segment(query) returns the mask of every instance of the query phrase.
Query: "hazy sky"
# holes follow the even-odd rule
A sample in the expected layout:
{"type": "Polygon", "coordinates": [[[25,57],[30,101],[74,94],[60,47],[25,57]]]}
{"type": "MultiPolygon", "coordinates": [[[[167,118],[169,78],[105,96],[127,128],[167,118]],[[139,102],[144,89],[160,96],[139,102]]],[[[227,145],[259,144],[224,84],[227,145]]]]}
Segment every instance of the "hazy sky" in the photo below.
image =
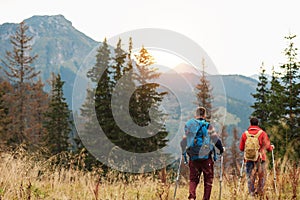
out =
{"type": "Polygon", "coordinates": [[[240,74],[248,76],[259,73],[259,69],[263,61],[268,73],[271,73],[271,66],[277,66],[286,60],[282,52],[287,45],[286,40],[283,38],[290,33],[298,35],[295,41],[296,46],[300,48],[300,7],[296,0],[275,1],[261,0],[241,1],[243,0],[221,0],[217,1],[199,0],[153,0],[149,1],[135,0],[111,0],[105,1],[87,0],[83,1],[67,0],[0,0],[0,24],[7,22],[18,23],[35,15],[53,15],[60,14],[64,15],[66,19],[70,20],[75,28],[97,41],[102,41],[104,37],[110,38],[123,32],[141,28],[160,28],[172,30],[184,35],[198,43],[206,52],[215,64],[220,74],[240,74]]]}

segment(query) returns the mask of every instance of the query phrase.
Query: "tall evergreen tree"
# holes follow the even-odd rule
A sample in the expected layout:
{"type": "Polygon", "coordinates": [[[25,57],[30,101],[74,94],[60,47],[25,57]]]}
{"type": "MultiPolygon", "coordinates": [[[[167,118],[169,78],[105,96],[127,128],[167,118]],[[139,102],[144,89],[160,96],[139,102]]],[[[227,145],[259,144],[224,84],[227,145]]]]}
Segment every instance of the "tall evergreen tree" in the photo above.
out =
{"type": "MultiPolygon", "coordinates": [[[[299,149],[300,145],[300,133],[299,135],[300,130],[299,126],[300,108],[300,64],[297,60],[297,49],[294,45],[293,39],[297,36],[295,35],[290,35],[285,37],[288,42],[288,46],[284,52],[287,58],[287,62],[279,67],[283,70],[282,79],[283,84],[284,88],[284,96],[283,106],[285,110],[284,116],[283,116],[288,127],[287,139],[292,142],[290,144],[294,147],[290,149],[299,149]]],[[[294,151],[292,156],[300,157],[299,151],[294,151]]]]}
{"type": "Polygon", "coordinates": [[[11,133],[15,136],[11,139],[17,144],[19,144],[30,140],[26,134],[26,130],[31,126],[27,124],[28,120],[27,117],[29,116],[26,112],[26,102],[29,98],[28,94],[30,93],[31,87],[30,83],[33,83],[34,78],[38,76],[39,72],[35,72],[35,68],[31,66],[31,65],[37,57],[37,55],[31,56],[30,52],[32,48],[32,41],[33,37],[27,35],[28,26],[27,26],[24,21],[19,24],[18,30],[17,28],[15,35],[11,35],[10,41],[13,47],[13,51],[6,51],[6,61],[2,61],[4,65],[4,70],[9,80],[13,82],[15,89],[11,96],[11,101],[14,102],[14,106],[11,108],[10,113],[12,116],[12,126],[11,133]]]}
{"type": "MultiPolygon", "coordinates": [[[[104,133],[105,133],[110,140],[113,133],[114,121],[113,116],[111,110],[111,93],[113,84],[112,77],[112,70],[113,72],[112,64],[112,60],[110,48],[107,43],[106,37],[97,50],[96,59],[95,65],[87,72],[87,77],[91,79],[92,83],[91,87],[87,89],[87,93],[86,100],[84,104],[81,109],[81,115],[84,125],[81,135],[80,134],[83,143],[88,144],[89,152],[105,151],[104,154],[108,154],[110,150],[106,148],[106,144],[100,139],[96,140],[97,136],[95,134],[99,133],[99,125],[104,133]],[[101,149],[99,148],[101,145],[101,149]]],[[[87,167],[91,167],[92,165],[96,164],[96,161],[92,155],[88,153],[86,160],[87,167]]]]}
{"type": "Polygon", "coordinates": [[[263,129],[265,129],[268,124],[269,110],[268,111],[269,106],[269,102],[268,97],[269,99],[270,92],[268,88],[268,78],[265,73],[265,69],[263,64],[262,63],[261,70],[259,76],[259,80],[256,89],[256,93],[250,95],[252,95],[253,96],[255,100],[254,105],[250,106],[253,108],[254,108],[254,113],[253,111],[252,115],[257,117],[260,121],[260,124],[263,129]]]}
{"type": "Polygon", "coordinates": [[[284,98],[283,92],[284,94],[284,87],[281,85],[280,80],[280,76],[275,71],[273,66],[272,71],[272,77],[270,83],[270,90],[268,102],[268,108],[267,108],[269,115],[269,120],[268,118],[269,124],[269,126],[276,126],[280,124],[282,116],[284,115],[284,110],[282,107],[284,99],[283,96],[284,98]]]}
{"type": "MultiPolygon", "coordinates": [[[[134,73],[133,66],[132,51],[133,45],[132,38],[129,38],[129,45],[127,55],[126,61],[127,60],[126,64],[123,69],[124,81],[124,92],[131,91],[131,89],[136,87],[136,85],[134,81],[134,73]]],[[[134,99],[131,98],[129,101],[129,111],[133,111],[135,107],[135,104],[134,99]]],[[[129,118],[130,117],[129,121],[130,119],[131,121],[131,116],[123,116],[129,118]]]]}
{"type": "Polygon", "coordinates": [[[131,114],[133,115],[133,119],[138,125],[142,126],[146,126],[150,123],[150,119],[149,110],[154,102],[158,102],[153,99],[155,98],[159,98],[156,100],[161,101],[162,99],[162,95],[159,95],[156,90],[160,85],[156,83],[149,83],[159,77],[159,73],[156,72],[156,70],[151,68],[154,63],[154,57],[148,53],[148,52],[143,46],[138,54],[135,56],[137,61],[136,64],[136,70],[134,74],[134,78],[140,86],[133,95],[137,106],[135,112],[131,114]]]}
{"type": "Polygon", "coordinates": [[[111,73],[112,69],[111,66],[112,62],[111,53],[106,39],[104,39],[101,46],[98,48],[96,58],[96,64],[92,69],[88,71],[87,76],[89,78],[94,82],[96,86],[95,93],[94,102],[97,118],[99,123],[101,127],[105,133],[109,133],[113,127],[113,117],[111,111],[111,94],[112,86],[111,73]]]}
{"type": "Polygon", "coordinates": [[[197,103],[196,101],[197,106],[201,106],[206,108],[208,115],[208,119],[210,119],[215,111],[213,111],[213,106],[212,104],[213,100],[212,91],[213,89],[207,77],[205,70],[205,61],[203,57],[202,62],[202,72],[200,77],[200,81],[196,86],[196,91],[197,103]]]}
{"type": "MultiPolygon", "coordinates": [[[[133,68],[131,55],[132,51],[132,40],[133,39],[129,38],[129,48],[127,52],[122,49],[121,40],[119,40],[115,49],[115,55],[113,59],[114,60],[113,71],[114,76],[113,77],[113,83],[112,92],[113,94],[112,99],[112,112],[118,112],[117,115],[127,122],[130,122],[132,119],[130,115],[128,115],[127,109],[131,110],[130,108],[135,105],[129,101],[129,105],[124,105],[124,100],[125,102],[130,99],[130,95],[133,89],[135,89],[135,84],[133,78],[133,68]]],[[[127,127],[125,131],[120,129],[122,128],[114,121],[114,128],[111,135],[109,136],[112,141],[118,146],[128,151],[128,148],[132,148],[132,143],[131,139],[134,138],[127,134],[128,129],[127,127]]]]}
{"type": "Polygon", "coordinates": [[[267,127],[266,126],[267,133],[271,134],[270,135],[270,139],[275,146],[276,148],[276,156],[279,157],[283,157],[288,147],[288,145],[289,141],[287,140],[286,133],[286,127],[283,122],[283,118],[285,111],[286,110],[282,107],[284,99],[284,88],[281,84],[280,81],[280,77],[278,73],[276,73],[273,67],[272,72],[272,78],[270,84],[270,94],[268,102],[270,103],[268,104],[269,120],[268,118],[269,123],[267,127]]]}
{"type": "Polygon", "coordinates": [[[122,48],[122,42],[120,38],[119,40],[116,47],[114,51],[115,53],[115,54],[113,58],[114,64],[112,65],[113,73],[113,83],[116,84],[117,82],[122,76],[124,72],[125,62],[126,62],[127,52],[125,52],[122,48]]]}
{"type": "Polygon", "coordinates": [[[64,97],[63,90],[64,81],[62,81],[60,75],[56,75],[52,74],[52,85],[51,90],[49,108],[45,114],[46,120],[45,118],[44,127],[47,132],[45,139],[46,145],[52,155],[65,151],[67,151],[69,147],[68,136],[71,130],[70,126],[72,122],[70,120],[70,111],[64,97]]]}
{"type": "Polygon", "coordinates": [[[146,48],[142,47],[139,52],[135,55],[136,61],[133,77],[138,86],[132,96],[130,103],[134,103],[134,107],[131,111],[131,115],[134,122],[138,125],[142,127],[147,126],[151,124],[158,129],[149,130],[147,134],[151,137],[146,138],[142,141],[141,145],[136,146],[135,152],[149,152],[154,151],[160,149],[166,145],[168,133],[165,128],[162,121],[164,115],[160,109],[160,104],[167,92],[159,92],[160,85],[154,81],[161,75],[153,66],[154,62],[154,57],[150,54],[146,48]]]}

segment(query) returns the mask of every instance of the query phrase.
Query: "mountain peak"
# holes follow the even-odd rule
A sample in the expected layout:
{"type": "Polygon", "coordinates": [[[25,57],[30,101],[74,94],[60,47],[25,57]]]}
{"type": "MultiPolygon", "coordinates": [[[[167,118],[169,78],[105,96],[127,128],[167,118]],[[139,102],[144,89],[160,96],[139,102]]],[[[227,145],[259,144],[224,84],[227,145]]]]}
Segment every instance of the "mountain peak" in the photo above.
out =
{"type": "Polygon", "coordinates": [[[57,36],[57,34],[62,34],[66,36],[70,34],[70,32],[72,32],[76,31],[74,27],[72,25],[71,21],[67,20],[63,15],[58,15],[50,16],[46,15],[38,16],[40,15],[36,15],[24,20],[26,24],[30,27],[29,31],[33,33],[33,35],[38,37],[43,36],[50,37],[57,36]]]}
{"type": "Polygon", "coordinates": [[[201,71],[193,66],[186,63],[181,63],[175,67],[171,70],[170,69],[169,73],[178,73],[180,74],[185,73],[189,73],[194,74],[198,76],[201,74],[201,71]]]}
{"type": "MultiPolygon", "coordinates": [[[[55,15],[51,16],[45,15],[36,15],[24,20],[26,25],[29,27],[27,34],[29,36],[33,36],[32,45],[32,54],[39,54],[38,59],[33,64],[39,71],[47,71],[47,73],[43,74],[43,80],[47,79],[50,72],[59,72],[61,68],[67,68],[73,71],[77,71],[83,59],[99,44],[97,42],[82,33],[72,26],[72,23],[62,15],[55,15]]],[[[6,24],[0,25],[0,46],[4,48],[0,50],[0,58],[4,57],[5,51],[11,48],[10,40],[10,36],[15,34],[18,24],[6,24]]]]}
{"type": "Polygon", "coordinates": [[[32,24],[43,23],[53,23],[59,25],[67,25],[72,26],[72,22],[66,19],[63,15],[59,14],[57,15],[35,15],[25,20],[25,22],[32,24]]]}

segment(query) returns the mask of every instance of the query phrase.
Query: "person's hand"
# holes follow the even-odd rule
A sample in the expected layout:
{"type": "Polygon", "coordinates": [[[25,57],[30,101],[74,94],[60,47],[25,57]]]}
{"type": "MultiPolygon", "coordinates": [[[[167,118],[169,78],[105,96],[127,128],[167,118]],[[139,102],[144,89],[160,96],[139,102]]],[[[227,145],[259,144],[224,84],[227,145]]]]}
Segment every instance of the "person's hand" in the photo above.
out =
{"type": "Polygon", "coordinates": [[[185,152],[183,153],[182,154],[185,167],[186,165],[187,167],[188,163],[187,157],[185,152]]]}
{"type": "Polygon", "coordinates": [[[220,154],[223,154],[225,151],[225,147],[222,147],[220,150],[220,154]]]}
{"type": "Polygon", "coordinates": [[[275,148],[275,146],[272,144],[271,146],[273,151],[275,148]]]}
{"type": "Polygon", "coordinates": [[[184,165],[187,166],[189,166],[189,162],[188,161],[184,161],[184,165]]]}

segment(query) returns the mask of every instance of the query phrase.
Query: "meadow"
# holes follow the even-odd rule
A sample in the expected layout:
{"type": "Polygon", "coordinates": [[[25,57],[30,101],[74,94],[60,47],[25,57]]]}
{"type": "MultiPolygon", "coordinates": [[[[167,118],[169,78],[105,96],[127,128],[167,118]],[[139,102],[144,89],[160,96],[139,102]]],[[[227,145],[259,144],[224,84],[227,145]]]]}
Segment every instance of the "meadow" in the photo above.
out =
{"type": "MultiPolygon", "coordinates": [[[[47,159],[40,159],[40,155],[34,154],[29,154],[25,151],[19,150],[15,152],[0,152],[0,200],[38,200],[42,199],[61,200],[161,200],[173,200],[176,183],[176,172],[168,171],[162,178],[160,173],[134,174],[126,174],[113,170],[109,170],[105,174],[101,168],[95,168],[89,171],[83,170],[81,165],[82,161],[80,157],[71,157],[65,156],[67,163],[57,162],[56,157],[52,157],[47,159]]],[[[300,168],[295,165],[290,164],[287,160],[278,160],[276,162],[277,194],[274,188],[274,178],[272,168],[268,170],[264,196],[259,198],[252,198],[248,196],[245,175],[241,180],[241,187],[237,193],[237,187],[239,178],[224,171],[222,182],[222,200],[259,199],[300,199],[300,190],[299,186],[300,168]]],[[[188,191],[187,167],[183,165],[182,172],[176,194],[176,200],[187,199],[188,191]]],[[[218,166],[217,162],[211,200],[215,200],[219,199],[219,190],[220,186],[218,166]]],[[[202,199],[203,183],[203,179],[197,189],[198,199],[202,199]]]]}

